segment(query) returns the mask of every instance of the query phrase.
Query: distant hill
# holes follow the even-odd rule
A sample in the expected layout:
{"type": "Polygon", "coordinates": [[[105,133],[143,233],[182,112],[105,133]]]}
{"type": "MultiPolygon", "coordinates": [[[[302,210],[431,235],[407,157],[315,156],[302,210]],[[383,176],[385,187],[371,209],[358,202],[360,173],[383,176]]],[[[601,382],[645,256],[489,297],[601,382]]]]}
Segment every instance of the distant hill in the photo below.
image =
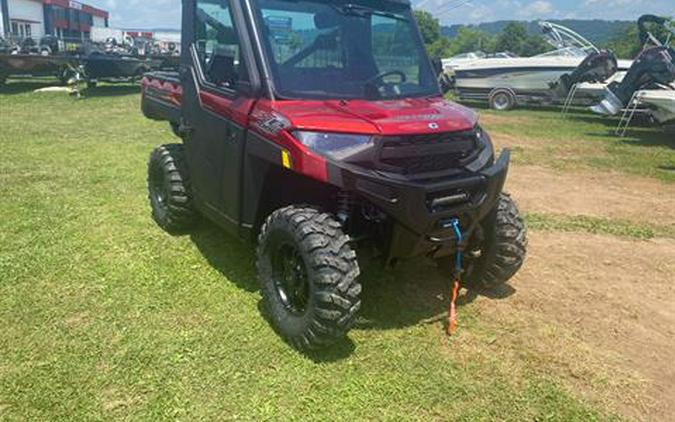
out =
{"type": "MultiPolygon", "coordinates": [[[[612,39],[632,26],[637,24],[632,21],[615,21],[593,20],[550,20],[550,22],[556,23],[567,27],[577,32],[594,43],[600,45],[604,45],[612,39]]],[[[442,27],[442,34],[450,38],[454,37],[462,26],[467,26],[484,31],[491,34],[499,34],[511,21],[495,21],[497,22],[484,23],[477,25],[460,25],[446,26],[442,27]]],[[[529,22],[524,22],[527,26],[529,32],[539,34],[540,32],[537,21],[531,21],[529,22]]]]}

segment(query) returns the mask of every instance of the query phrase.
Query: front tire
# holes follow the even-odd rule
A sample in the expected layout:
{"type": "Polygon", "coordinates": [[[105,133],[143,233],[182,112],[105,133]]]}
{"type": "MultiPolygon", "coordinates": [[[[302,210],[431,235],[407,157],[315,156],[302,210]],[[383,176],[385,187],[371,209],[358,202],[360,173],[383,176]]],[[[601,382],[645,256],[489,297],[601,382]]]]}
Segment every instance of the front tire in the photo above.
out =
{"type": "Polygon", "coordinates": [[[330,215],[309,207],[290,206],[276,211],[267,220],[263,226],[259,237],[257,253],[257,265],[265,308],[273,326],[290,344],[302,351],[314,350],[335,343],[344,337],[353,325],[361,305],[360,297],[361,287],[357,280],[359,269],[355,253],[349,244],[349,239],[343,232],[340,224],[330,215]]]}
{"type": "Polygon", "coordinates": [[[171,234],[181,234],[193,227],[197,219],[197,215],[193,207],[193,201],[190,183],[190,178],[184,151],[184,146],[180,144],[169,144],[158,147],[152,152],[148,166],[148,180],[149,198],[152,210],[152,217],[159,226],[171,234]]]}
{"type": "Polygon", "coordinates": [[[527,246],[527,230],[516,204],[508,194],[502,193],[495,208],[488,216],[482,224],[484,237],[480,256],[474,263],[471,271],[467,274],[466,281],[469,287],[485,288],[491,289],[506,283],[519,271],[525,261],[527,246]]]}

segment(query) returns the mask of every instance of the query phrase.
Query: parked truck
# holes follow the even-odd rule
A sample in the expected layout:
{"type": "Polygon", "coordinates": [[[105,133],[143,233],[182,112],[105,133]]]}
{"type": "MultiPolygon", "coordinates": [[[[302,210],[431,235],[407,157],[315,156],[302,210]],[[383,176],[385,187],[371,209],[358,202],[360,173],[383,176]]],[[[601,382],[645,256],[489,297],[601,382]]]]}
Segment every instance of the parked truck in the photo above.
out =
{"type": "Polygon", "coordinates": [[[493,287],[508,281],[521,268],[526,252],[526,229],[514,201],[503,190],[511,155],[506,149],[496,158],[493,144],[474,111],[445,100],[437,78],[441,69],[429,60],[408,0],[183,0],[181,70],[146,74],[142,82],[142,111],[149,118],[168,122],[182,142],[160,146],[151,153],[148,171],[149,197],[154,221],[171,234],[186,233],[203,216],[235,235],[257,241],[257,267],[266,313],[273,327],[290,343],[301,350],[317,349],[341,339],[354,324],[361,304],[357,252],[375,246],[383,263],[390,266],[403,259],[433,259],[450,273],[458,252],[462,252],[463,283],[473,287],[493,287]]]}

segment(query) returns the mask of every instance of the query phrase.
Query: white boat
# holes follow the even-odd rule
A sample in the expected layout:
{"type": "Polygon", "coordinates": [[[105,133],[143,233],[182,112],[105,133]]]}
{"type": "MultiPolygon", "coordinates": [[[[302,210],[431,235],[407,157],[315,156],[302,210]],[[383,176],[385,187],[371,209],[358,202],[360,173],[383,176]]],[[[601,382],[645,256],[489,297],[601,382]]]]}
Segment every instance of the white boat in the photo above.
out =
{"type": "Polygon", "coordinates": [[[670,25],[667,19],[651,15],[644,15],[638,21],[641,42],[645,44],[645,48],[636,59],[633,66],[621,80],[613,84],[607,84],[604,88],[604,99],[590,109],[596,113],[606,115],[617,115],[624,111],[617,132],[624,133],[638,109],[649,113],[656,122],[663,123],[669,123],[675,121],[675,50],[669,46],[672,35],[675,35],[675,28],[670,25]],[[645,25],[650,22],[660,25],[671,34],[663,43],[647,29],[645,25]]]}
{"type": "MultiPolygon", "coordinates": [[[[540,22],[540,26],[549,43],[556,47],[556,50],[532,57],[488,58],[471,61],[454,68],[454,89],[461,99],[488,100],[491,107],[500,110],[505,110],[524,102],[553,103],[562,101],[552,88],[564,74],[570,73],[577,69],[590,54],[601,53],[599,49],[584,37],[566,27],[548,22],[540,22]]],[[[627,70],[633,61],[617,61],[618,70],[627,70]]]]}
{"type": "Polygon", "coordinates": [[[442,59],[443,70],[450,76],[454,76],[454,71],[459,67],[465,66],[478,60],[498,58],[505,59],[514,58],[519,57],[511,52],[499,52],[491,54],[488,54],[482,51],[476,51],[467,53],[459,54],[447,59],[442,59]]]}
{"type": "Polygon", "coordinates": [[[654,119],[661,124],[666,124],[675,122],[675,86],[672,90],[648,90],[640,91],[638,94],[639,101],[643,107],[647,108],[654,119]]]}

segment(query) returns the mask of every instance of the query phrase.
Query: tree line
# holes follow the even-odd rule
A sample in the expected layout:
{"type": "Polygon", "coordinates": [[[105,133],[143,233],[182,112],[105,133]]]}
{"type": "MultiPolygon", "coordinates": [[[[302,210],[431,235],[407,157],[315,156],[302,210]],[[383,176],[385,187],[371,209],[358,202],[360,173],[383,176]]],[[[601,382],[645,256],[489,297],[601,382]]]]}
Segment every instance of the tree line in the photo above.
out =
{"type": "MultiPolygon", "coordinates": [[[[417,10],[415,16],[421,31],[426,46],[431,56],[435,58],[448,58],[455,55],[475,51],[482,51],[488,54],[507,51],[524,57],[537,55],[554,49],[542,36],[528,32],[526,24],[522,22],[509,22],[499,34],[492,34],[476,28],[461,26],[454,38],[443,37],[441,23],[428,12],[417,10]]],[[[619,31],[615,36],[604,42],[595,44],[599,47],[611,50],[620,58],[631,59],[635,58],[642,48],[639,40],[637,24],[632,26],[627,30],[619,31]]],[[[667,36],[661,28],[654,28],[654,32],[659,39],[666,40],[667,36]]]]}

